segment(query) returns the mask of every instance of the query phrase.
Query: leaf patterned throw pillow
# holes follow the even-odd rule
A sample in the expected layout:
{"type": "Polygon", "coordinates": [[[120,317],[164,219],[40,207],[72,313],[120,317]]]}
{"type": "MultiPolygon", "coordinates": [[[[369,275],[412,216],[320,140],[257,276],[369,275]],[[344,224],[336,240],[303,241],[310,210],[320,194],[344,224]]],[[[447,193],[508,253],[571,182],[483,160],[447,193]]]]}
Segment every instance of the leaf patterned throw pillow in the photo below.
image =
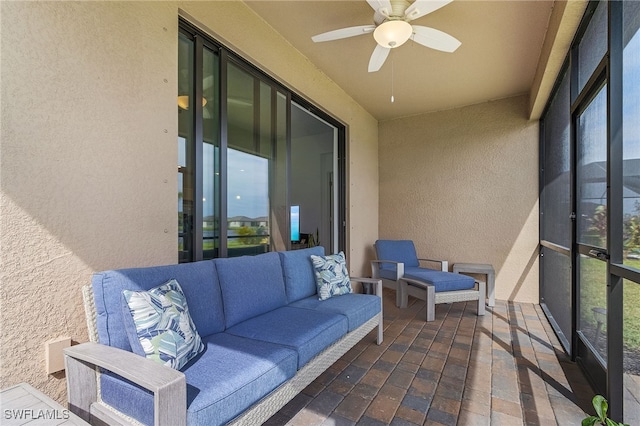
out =
{"type": "Polygon", "coordinates": [[[321,256],[311,255],[311,259],[314,267],[319,298],[321,300],[325,300],[331,297],[351,293],[352,289],[346,265],[344,253],[342,251],[335,255],[321,256]]]}
{"type": "Polygon", "coordinates": [[[185,296],[178,282],[174,279],[165,284],[147,291],[136,291],[124,290],[123,294],[134,322],[138,338],[147,358],[178,370],[205,349],[204,345],[190,316],[185,296]]]}

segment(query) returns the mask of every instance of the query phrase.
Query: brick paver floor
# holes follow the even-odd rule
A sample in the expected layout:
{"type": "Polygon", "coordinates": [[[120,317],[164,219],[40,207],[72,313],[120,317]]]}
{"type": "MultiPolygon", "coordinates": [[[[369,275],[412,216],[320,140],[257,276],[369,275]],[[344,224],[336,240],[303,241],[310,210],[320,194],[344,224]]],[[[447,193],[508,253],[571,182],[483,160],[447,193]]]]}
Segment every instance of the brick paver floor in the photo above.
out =
{"type": "Polygon", "coordinates": [[[589,409],[593,392],[578,368],[564,353],[539,305],[499,301],[481,317],[476,316],[476,304],[469,302],[437,305],[435,321],[426,323],[425,302],[411,297],[408,309],[399,309],[394,306],[395,294],[392,290],[384,289],[384,342],[382,346],[375,345],[375,330],[362,340],[268,421],[268,425],[409,425],[420,424],[439,425],[579,425],[589,409]]]}

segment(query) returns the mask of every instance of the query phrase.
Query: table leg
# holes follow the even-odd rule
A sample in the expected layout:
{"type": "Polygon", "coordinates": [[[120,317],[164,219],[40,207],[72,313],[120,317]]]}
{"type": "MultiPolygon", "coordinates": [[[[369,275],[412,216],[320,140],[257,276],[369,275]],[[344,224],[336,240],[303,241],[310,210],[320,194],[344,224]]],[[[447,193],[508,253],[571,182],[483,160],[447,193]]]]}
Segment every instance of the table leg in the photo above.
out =
{"type": "Polygon", "coordinates": [[[495,272],[488,272],[487,275],[488,297],[489,301],[488,302],[488,306],[493,307],[495,306],[495,272]]]}

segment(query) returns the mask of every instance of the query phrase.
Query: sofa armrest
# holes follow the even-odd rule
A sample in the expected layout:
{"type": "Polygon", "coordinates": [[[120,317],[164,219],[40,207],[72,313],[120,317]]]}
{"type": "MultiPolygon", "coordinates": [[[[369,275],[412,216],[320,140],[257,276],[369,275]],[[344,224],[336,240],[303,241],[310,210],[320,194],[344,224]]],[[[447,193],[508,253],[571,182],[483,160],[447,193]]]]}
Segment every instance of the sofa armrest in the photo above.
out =
{"type": "Polygon", "coordinates": [[[383,297],[382,280],[378,278],[370,278],[354,277],[350,277],[350,280],[353,281],[359,282],[363,284],[369,284],[374,285],[374,294],[380,298],[380,308],[377,341],[377,345],[381,345],[383,341],[383,297]]]}
{"type": "Polygon", "coordinates": [[[91,422],[91,405],[97,401],[97,377],[95,368],[99,367],[114,373],[154,393],[154,425],[186,425],[186,379],[183,373],[128,351],[95,343],[84,343],[64,349],[69,409],[87,422],[91,422]]]}
{"type": "Polygon", "coordinates": [[[420,261],[422,261],[434,263],[439,263],[440,265],[440,270],[443,271],[448,272],[448,261],[444,260],[434,259],[422,258],[417,259],[420,261]]]}
{"type": "Polygon", "coordinates": [[[395,265],[396,271],[396,277],[395,281],[397,281],[404,276],[404,263],[395,261],[385,260],[371,260],[372,276],[374,278],[379,278],[379,273],[381,265],[385,263],[391,264],[395,265]]]}

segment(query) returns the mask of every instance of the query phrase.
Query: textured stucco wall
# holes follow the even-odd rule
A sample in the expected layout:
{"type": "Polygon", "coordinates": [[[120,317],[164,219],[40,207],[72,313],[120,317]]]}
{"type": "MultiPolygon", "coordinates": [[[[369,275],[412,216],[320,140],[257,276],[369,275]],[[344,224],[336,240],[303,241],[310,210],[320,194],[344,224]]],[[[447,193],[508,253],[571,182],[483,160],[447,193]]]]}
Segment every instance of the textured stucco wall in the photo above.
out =
{"type": "Polygon", "coordinates": [[[419,256],[448,260],[452,264],[456,262],[491,263],[496,271],[496,298],[538,303],[538,121],[527,121],[528,98],[523,96],[456,109],[382,122],[379,127],[380,179],[379,238],[414,240],[419,256]]]}
{"type": "Polygon", "coordinates": [[[87,339],[80,288],[89,282],[91,272],[108,268],[176,262],[176,107],[177,43],[176,8],[164,3],[143,3],[1,2],[2,89],[0,250],[2,263],[0,361],[0,388],[26,381],[61,402],[66,397],[63,375],[49,376],[45,373],[44,342],[64,335],[81,342],[87,339]]]}
{"type": "Polygon", "coordinates": [[[360,190],[350,199],[349,220],[357,225],[350,232],[350,253],[353,274],[366,267],[364,248],[377,238],[377,125],[375,120],[240,2],[204,2],[131,2],[0,2],[1,105],[0,178],[0,389],[25,380],[62,403],[66,398],[64,376],[45,374],[44,341],[66,335],[79,342],[87,339],[80,287],[88,283],[92,272],[104,269],[172,263],[177,261],[176,99],[178,20],[180,7],[210,28],[216,28],[216,34],[283,81],[349,125],[350,184],[360,190]]]}

